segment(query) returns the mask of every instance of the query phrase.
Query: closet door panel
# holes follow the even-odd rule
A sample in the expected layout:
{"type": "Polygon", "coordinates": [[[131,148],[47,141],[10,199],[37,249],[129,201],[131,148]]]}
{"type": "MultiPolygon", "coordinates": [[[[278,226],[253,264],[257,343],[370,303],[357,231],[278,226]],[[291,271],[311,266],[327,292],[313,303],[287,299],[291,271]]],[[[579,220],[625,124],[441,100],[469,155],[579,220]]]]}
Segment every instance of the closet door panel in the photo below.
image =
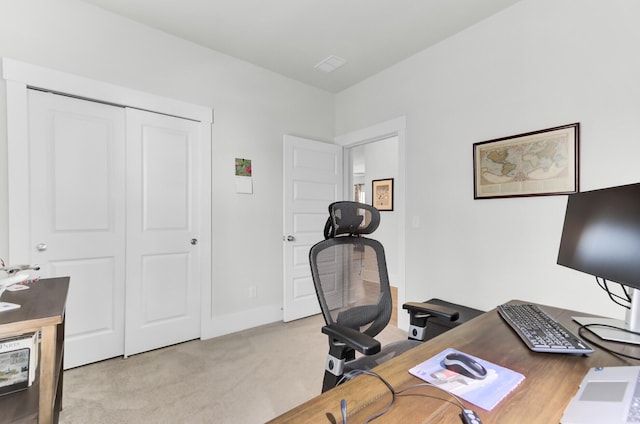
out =
{"type": "Polygon", "coordinates": [[[146,298],[146,306],[143,322],[147,325],[175,319],[187,316],[189,312],[188,291],[180,282],[185,280],[183,275],[188,275],[189,255],[185,253],[171,254],[147,255],[142,256],[141,280],[143,297],[146,298]]]}
{"type": "Polygon", "coordinates": [[[72,115],[59,115],[54,118],[54,133],[49,166],[53,175],[52,190],[55,222],[54,226],[57,231],[110,231],[110,203],[111,197],[109,192],[111,175],[110,143],[113,137],[110,120],[90,119],[86,116],[72,115]]]}
{"type": "Polygon", "coordinates": [[[200,337],[200,256],[198,242],[200,223],[199,175],[200,127],[198,122],[131,109],[127,109],[127,185],[128,189],[127,218],[127,267],[125,356],[200,337]]]}
{"type": "Polygon", "coordinates": [[[124,166],[125,142],[124,109],[108,105],[52,94],[29,90],[29,153],[30,206],[24,208],[30,215],[31,262],[41,265],[41,277],[71,276],[66,313],[65,369],[124,354],[124,305],[125,181],[124,166]]]}
{"type": "Polygon", "coordinates": [[[170,230],[185,231],[189,229],[189,204],[191,192],[190,187],[190,142],[189,133],[176,132],[163,128],[157,128],[146,126],[142,133],[142,179],[143,231],[150,232],[157,230],[170,230]]]}

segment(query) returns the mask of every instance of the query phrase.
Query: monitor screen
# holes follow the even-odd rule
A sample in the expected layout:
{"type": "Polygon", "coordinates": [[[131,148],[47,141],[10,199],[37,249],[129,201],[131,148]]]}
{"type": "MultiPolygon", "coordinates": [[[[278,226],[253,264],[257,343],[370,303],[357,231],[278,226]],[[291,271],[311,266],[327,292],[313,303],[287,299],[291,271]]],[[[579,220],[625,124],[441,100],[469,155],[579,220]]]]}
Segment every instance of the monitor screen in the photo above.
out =
{"type": "Polygon", "coordinates": [[[578,193],[569,195],[559,250],[557,264],[635,288],[640,289],[640,183],[578,193]]]}

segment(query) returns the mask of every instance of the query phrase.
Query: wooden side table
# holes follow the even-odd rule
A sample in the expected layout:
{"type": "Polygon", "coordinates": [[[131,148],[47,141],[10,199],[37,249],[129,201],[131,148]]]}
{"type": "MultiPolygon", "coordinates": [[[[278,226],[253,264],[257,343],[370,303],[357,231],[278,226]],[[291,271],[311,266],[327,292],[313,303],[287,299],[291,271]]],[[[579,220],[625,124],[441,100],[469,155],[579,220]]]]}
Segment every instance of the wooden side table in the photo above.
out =
{"type": "Polygon", "coordinates": [[[19,304],[20,308],[0,313],[0,338],[41,331],[41,336],[38,376],[32,386],[25,390],[0,396],[0,423],[31,422],[42,424],[57,423],[62,404],[64,335],[65,308],[70,277],[60,277],[40,280],[29,285],[30,289],[13,292],[4,292],[1,300],[19,304]]]}

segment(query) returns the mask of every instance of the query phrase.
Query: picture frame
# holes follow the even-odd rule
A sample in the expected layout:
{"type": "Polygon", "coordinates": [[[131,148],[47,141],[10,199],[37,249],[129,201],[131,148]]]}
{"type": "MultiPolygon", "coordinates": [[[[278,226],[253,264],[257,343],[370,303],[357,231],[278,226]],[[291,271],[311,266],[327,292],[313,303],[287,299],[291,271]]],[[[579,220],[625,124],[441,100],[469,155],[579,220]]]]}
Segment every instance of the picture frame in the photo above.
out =
{"type": "Polygon", "coordinates": [[[372,180],[372,205],[380,211],[393,211],[394,189],[394,178],[387,178],[385,179],[372,180]]]}
{"type": "Polygon", "coordinates": [[[565,125],[481,142],[473,143],[474,199],[559,195],[579,192],[579,149],[580,123],[565,125]]]}

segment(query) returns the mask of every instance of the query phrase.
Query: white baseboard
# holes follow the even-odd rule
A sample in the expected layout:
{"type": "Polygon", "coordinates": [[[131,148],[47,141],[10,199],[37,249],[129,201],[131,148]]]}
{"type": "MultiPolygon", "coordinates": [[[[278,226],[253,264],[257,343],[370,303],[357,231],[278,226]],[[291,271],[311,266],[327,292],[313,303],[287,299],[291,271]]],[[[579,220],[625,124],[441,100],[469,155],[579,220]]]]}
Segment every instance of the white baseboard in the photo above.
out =
{"type": "Polygon", "coordinates": [[[201,329],[201,338],[203,340],[225,335],[267,324],[283,320],[283,314],[280,303],[276,305],[269,305],[257,308],[229,314],[211,317],[208,319],[203,319],[201,329]]]}

